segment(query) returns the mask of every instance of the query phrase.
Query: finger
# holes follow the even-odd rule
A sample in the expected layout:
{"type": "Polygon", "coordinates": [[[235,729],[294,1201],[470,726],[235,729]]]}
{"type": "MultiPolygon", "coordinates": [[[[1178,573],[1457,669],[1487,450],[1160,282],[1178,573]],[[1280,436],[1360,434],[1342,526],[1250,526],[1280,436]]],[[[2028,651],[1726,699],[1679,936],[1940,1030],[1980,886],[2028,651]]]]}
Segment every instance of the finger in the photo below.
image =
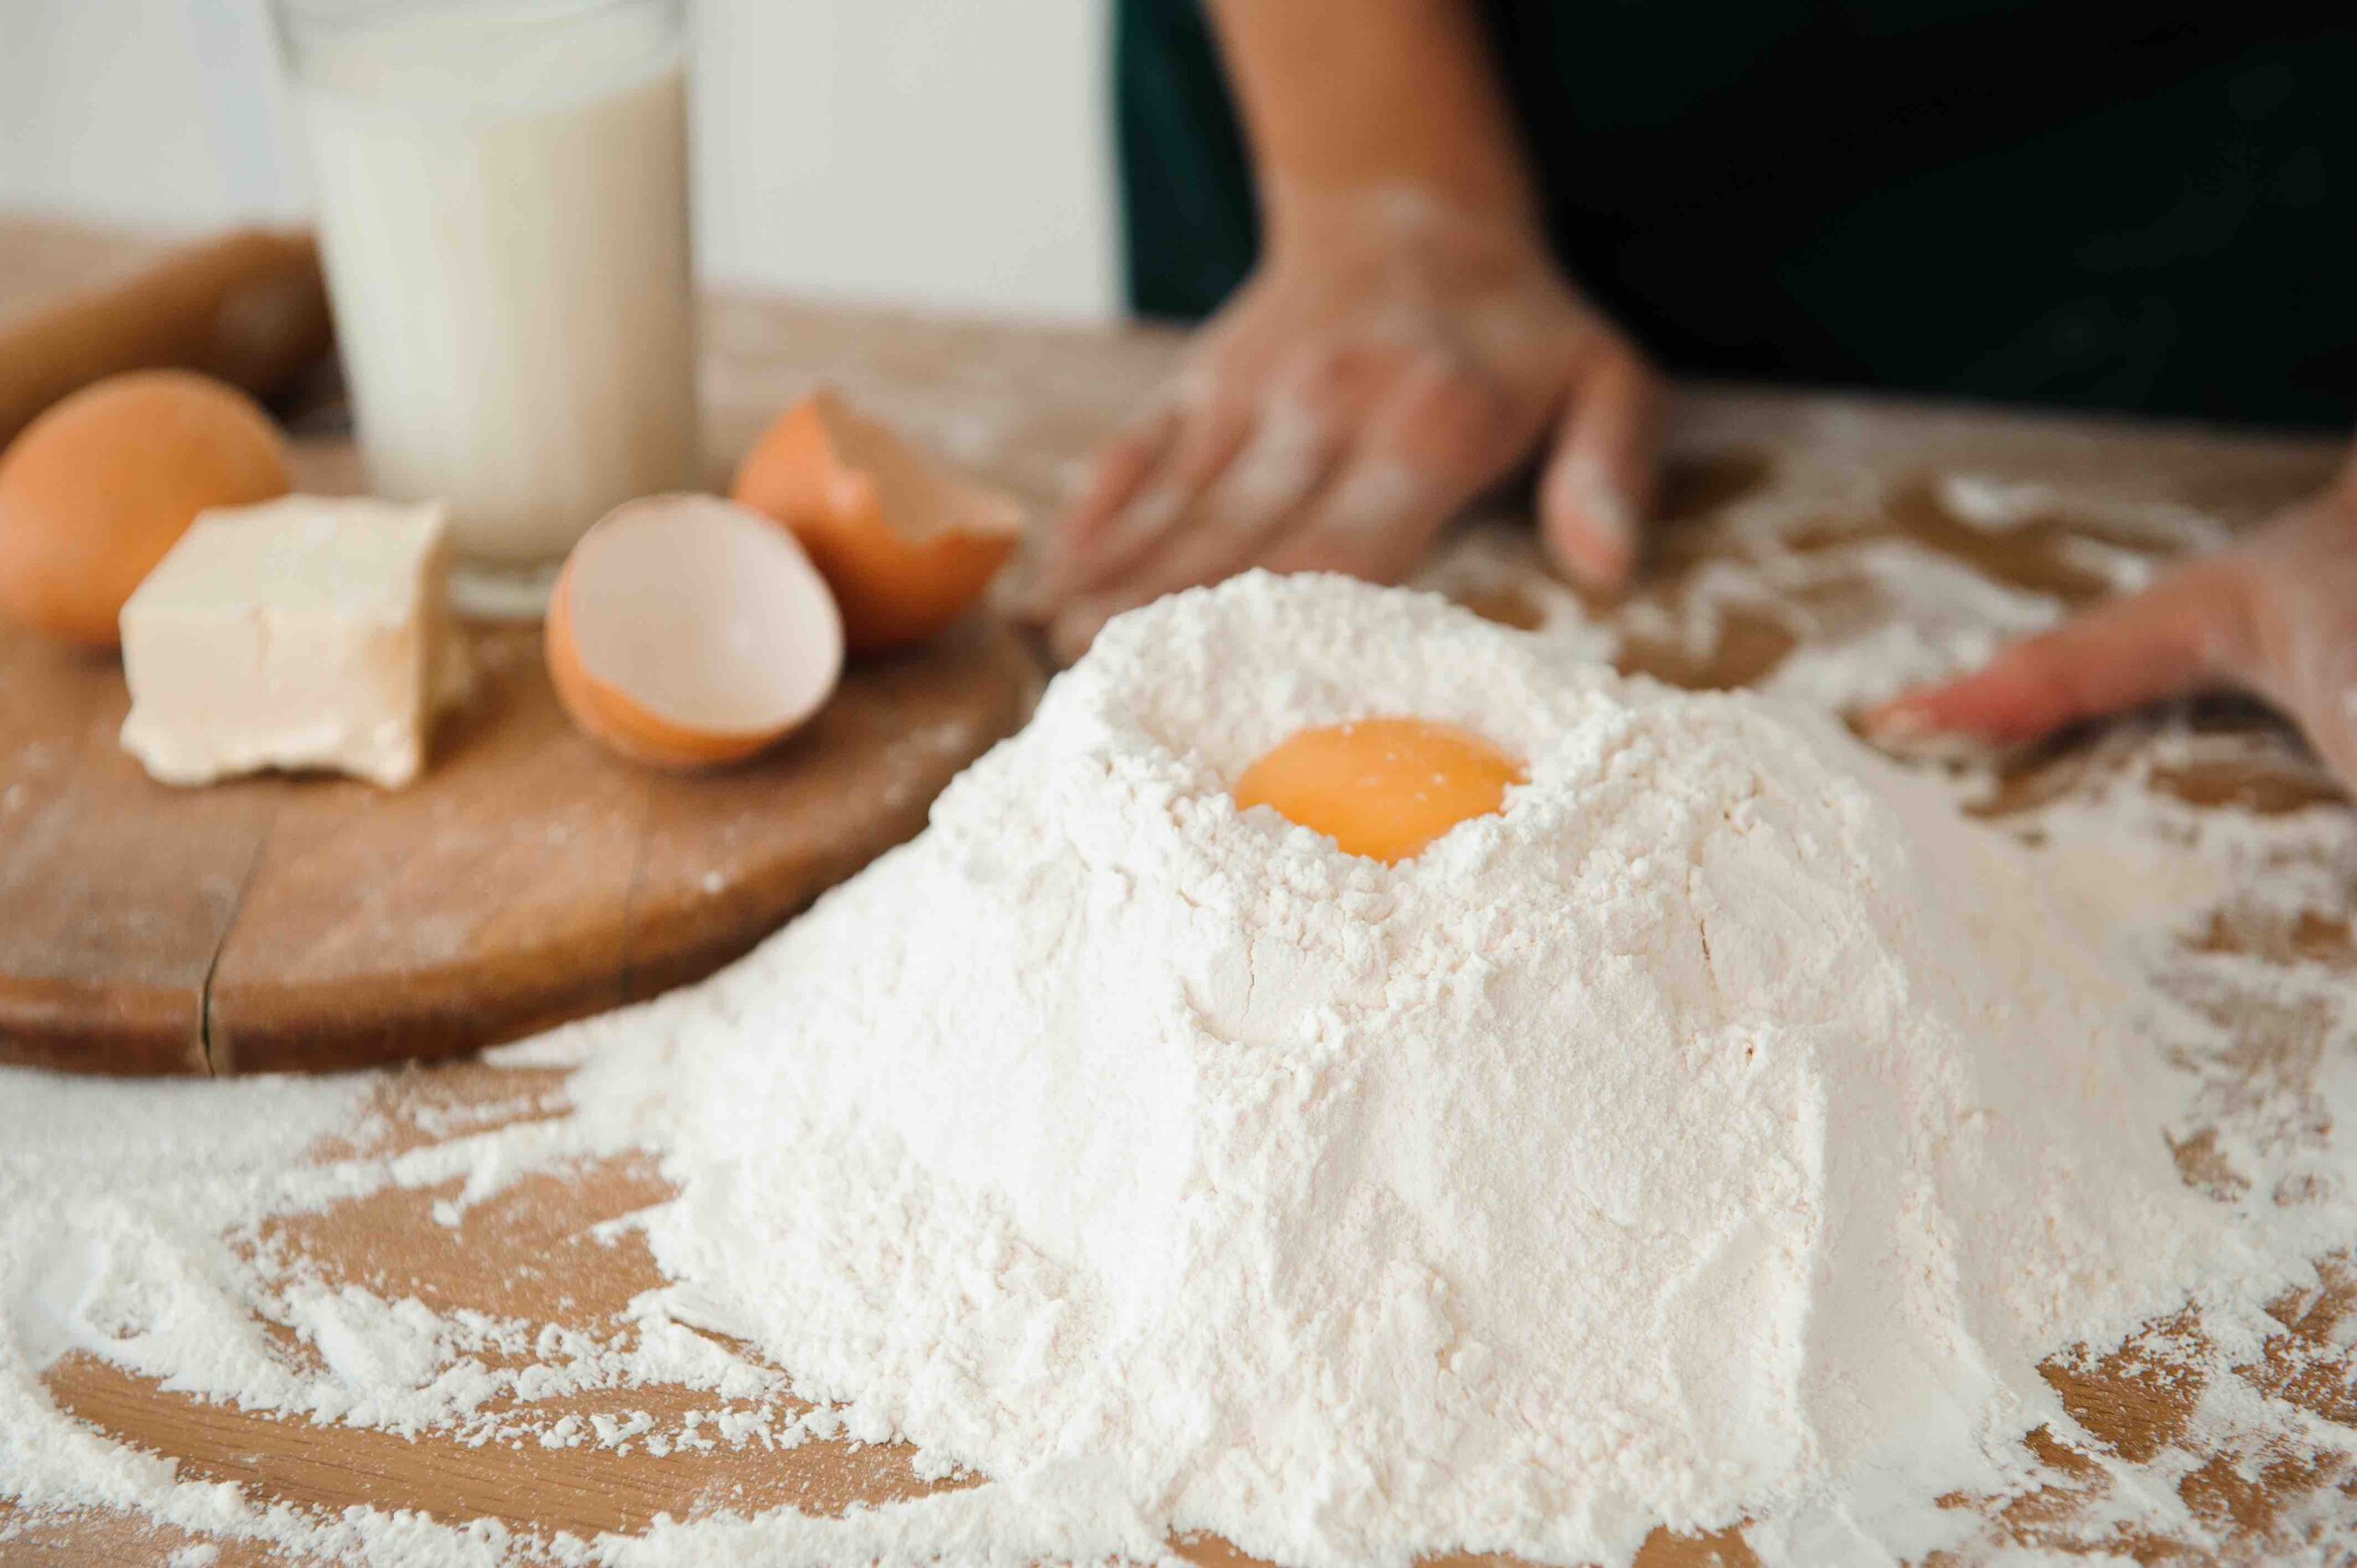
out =
{"type": "Polygon", "coordinates": [[[1075,494],[1052,525],[1040,565],[1038,593],[1050,603],[1070,591],[1070,577],[1092,552],[1113,517],[1129,502],[1166,453],[1180,424],[1180,412],[1175,406],[1165,401],[1131,424],[1098,451],[1075,494]]]}
{"type": "Polygon", "coordinates": [[[1106,593],[1128,604],[1144,603],[1179,588],[1221,579],[1253,564],[1285,521],[1313,495],[1345,447],[1345,435],[1329,418],[1290,398],[1267,405],[1250,440],[1215,482],[1200,496],[1186,517],[1164,536],[1163,543],[1109,585],[1106,593]]]}
{"type": "Polygon", "coordinates": [[[1161,547],[1149,551],[1108,585],[1068,600],[1050,625],[1050,644],[1067,663],[1081,656],[1103,625],[1115,615],[1185,587],[1217,581],[1252,565],[1280,534],[1285,522],[1311,500],[1344,447],[1344,438],[1331,420],[1288,398],[1270,405],[1249,442],[1210,491],[1164,534],[1161,547]]]}
{"type": "Polygon", "coordinates": [[[1617,346],[1596,357],[1575,379],[1538,492],[1542,541],[1555,563],[1585,587],[1611,593],[1625,586],[1636,563],[1639,528],[1652,505],[1665,401],[1662,385],[1649,366],[1633,352],[1617,346]]]}
{"type": "Polygon", "coordinates": [[[1203,500],[1205,532],[1234,542],[1248,560],[1256,546],[1315,493],[1345,449],[1347,424],[1330,403],[1287,390],[1275,395],[1264,408],[1255,436],[1203,500]]]}
{"type": "Polygon", "coordinates": [[[2357,791],[2357,492],[2336,492],[2288,512],[2237,554],[2250,563],[2251,630],[2248,651],[2235,671],[2237,680],[2294,718],[2318,754],[2351,791],[2357,791]]]}
{"type": "Polygon", "coordinates": [[[1487,382],[1443,361],[1424,361],[1369,421],[1348,460],[1306,514],[1268,555],[1264,563],[1273,572],[1338,571],[1380,582],[1398,581],[1414,568],[1442,528],[1466,503],[1500,477],[1511,447],[1502,436],[1506,411],[1502,397],[1487,382]]]}
{"type": "MultiPolygon", "coordinates": [[[[1263,563],[1275,572],[1337,570],[1384,583],[1407,575],[1452,514],[1500,476],[1513,442],[1502,436],[1503,400],[1490,387],[1447,362],[1421,361],[1375,412],[1341,467],[1307,504],[1295,525],[1279,536],[1263,563]]],[[[1110,592],[1076,601],[1056,617],[1049,631],[1050,646],[1067,664],[1082,656],[1109,620],[1144,601],[1128,592],[1110,592]]]]}
{"type": "Polygon", "coordinates": [[[2317,753],[2347,788],[2357,792],[2357,706],[2345,700],[2317,704],[2301,715],[2302,727],[2317,753]]]}
{"type": "Polygon", "coordinates": [[[1169,537],[1205,490],[1214,483],[1248,440],[1255,424],[1253,405],[1235,397],[1213,395],[1186,415],[1156,464],[1095,536],[1088,550],[1074,560],[1061,587],[1066,595],[1086,595],[1126,575],[1169,537]]]}
{"type": "Polygon", "coordinates": [[[1356,355],[1313,351],[1299,356],[1274,380],[1248,439],[1230,463],[1153,548],[1093,596],[1107,602],[1086,607],[1102,612],[1146,602],[1178,588],[1219,580],[1254,563],[1281,528],[1314,495],[1346,449],[1349,427],[1364,396],[1350,388],[1356,355]]]}
{"type": "Polygon", "coordinates": [[[2253,623],[2250,574],[2242,559],[2226,557],[2185,567],[2142,594],[2093,609],[2054,631],[2013,645],[1978,673],[1937,686],[1908,692],[1865,716],[1866,732],[1882,740],[1900,739],[1929,733],[1958,733],[2004,744],[2036,739],[2073,723],[2198,690],[2227,678],[2247,664],[2253,623]]]}

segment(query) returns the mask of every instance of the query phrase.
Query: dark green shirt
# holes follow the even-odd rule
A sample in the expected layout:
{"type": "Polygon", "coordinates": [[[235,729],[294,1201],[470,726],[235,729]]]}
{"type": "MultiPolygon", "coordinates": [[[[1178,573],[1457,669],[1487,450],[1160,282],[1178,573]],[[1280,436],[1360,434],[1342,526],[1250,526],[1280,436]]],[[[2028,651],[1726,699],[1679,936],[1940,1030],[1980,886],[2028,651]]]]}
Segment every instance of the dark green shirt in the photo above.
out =
{"type": "MultiPolygon", "coordinates": [[[[1489,39],[1543,189],[1552,243],[1580,285],[1674,371],[2345,429],[2357,409],[2357,26],[2312,23],[2309,10],[2266,5],[2108,6],[2073,0],[1759,0],[1707,8],[1608,0],[1489,0],[1489,39]]],[[[1248,271],[1257,244],[1248,167],[1213,44],[1190,0],[1120,0],[1116,68],[1131,298],[1142,313],[1195,319],[1213,308],[1248,271]]]]}

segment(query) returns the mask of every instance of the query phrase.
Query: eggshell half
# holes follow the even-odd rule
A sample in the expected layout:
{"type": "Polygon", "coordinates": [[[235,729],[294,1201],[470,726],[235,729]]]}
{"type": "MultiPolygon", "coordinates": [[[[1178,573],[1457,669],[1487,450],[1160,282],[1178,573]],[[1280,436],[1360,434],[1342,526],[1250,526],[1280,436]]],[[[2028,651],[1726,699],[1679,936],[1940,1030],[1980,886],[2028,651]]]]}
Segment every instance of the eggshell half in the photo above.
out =
{"type": "Polygon", "coordinates": [[[563,705],[581,729],[623,756],[646,763],[683,769],[746,759],[785,737],[819,711],[837,684],[844,655],[842,621],[830,591],[795,539],[759,514],[714,496],[672,494],[627,503],[597,523],[574,548],[557,581],[545,621],[544,645],[552,681],[563,705]]]}
{"type": "Polygon", "coordinates": [[[1012,496],[958,478],[935,466],[885,424],[856,413],[830,390],[806,398],[773,423],[739,466],[732,491],[734,499],[784,523],[798,538],[837,596],[851,652],[868,656],[903,648],[936,634],[975,602],[1020,542],[1024,508],[1012,496]]]}

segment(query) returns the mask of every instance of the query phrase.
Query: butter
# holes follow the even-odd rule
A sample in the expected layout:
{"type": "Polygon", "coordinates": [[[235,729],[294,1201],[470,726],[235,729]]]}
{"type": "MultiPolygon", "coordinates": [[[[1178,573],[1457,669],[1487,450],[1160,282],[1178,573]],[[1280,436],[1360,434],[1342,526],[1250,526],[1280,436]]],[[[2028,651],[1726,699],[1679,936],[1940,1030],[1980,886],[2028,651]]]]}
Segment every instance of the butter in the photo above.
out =
{"type": "Polygon", "coordinates": [[[121,619],[122,661],[133,702],[120,740],[157,780],[195,785],[263,770],[335,770],[391,789],[411,782],[423,768],[434,717],[464,690],[462,651],[447,612],[447,528],[441,505],[296,495],[249,507],[203,512],[124,605],[121,619]]]}

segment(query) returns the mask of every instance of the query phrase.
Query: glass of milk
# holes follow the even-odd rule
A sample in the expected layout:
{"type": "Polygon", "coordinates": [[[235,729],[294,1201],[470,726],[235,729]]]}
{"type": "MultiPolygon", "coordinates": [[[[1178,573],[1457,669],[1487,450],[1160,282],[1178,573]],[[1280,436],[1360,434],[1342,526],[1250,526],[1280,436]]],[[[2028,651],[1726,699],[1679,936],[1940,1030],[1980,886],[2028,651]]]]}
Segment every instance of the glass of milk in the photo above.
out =
{"type": "Polygon", "coordinates": [[[537,616],[565,552],[605,510],[633,496],[692,487],[698,461],[683,0],[274,0],[275,17],[309,144],[323,258],[364,459],[375,491],[393,499],[446,501],[452,517],[458,607],[475,615],[537,616]]]}

